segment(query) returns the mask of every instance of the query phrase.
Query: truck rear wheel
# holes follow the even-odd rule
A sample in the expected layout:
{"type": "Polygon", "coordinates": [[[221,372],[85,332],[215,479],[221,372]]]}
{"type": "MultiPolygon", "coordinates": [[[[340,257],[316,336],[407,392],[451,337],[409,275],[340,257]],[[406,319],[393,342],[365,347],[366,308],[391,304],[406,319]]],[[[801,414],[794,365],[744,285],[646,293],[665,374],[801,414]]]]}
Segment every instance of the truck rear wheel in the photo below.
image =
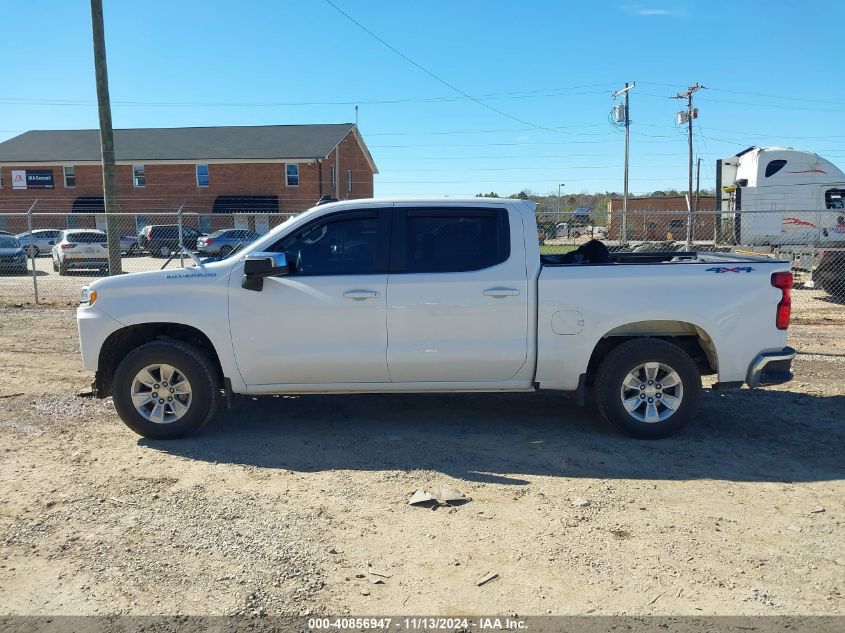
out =
{"type": "Polygon", "coordinates": [[[687,423],[696,409],[701,393],[700,372],[690,356],[677,346],[660,339],[641,338],[626,342],[613,349],[601,362],[595,381],[595,392],[598,409],[602,417],[620,431],[635,438],[652,439],[665,437],[675,432],[687,423]]]}
{"type": "Polygon", "coordinates": [[[142,345],[131,352],[120,362],[114,375],[112,394],[115,407],[120,417],[128,427],[143,437],[154,439],[173,439],[186,436],[202,427],[214,414],[219,396],[217,373],[207,356],[191,345],[176,340],[159,340],[142,345]]]}

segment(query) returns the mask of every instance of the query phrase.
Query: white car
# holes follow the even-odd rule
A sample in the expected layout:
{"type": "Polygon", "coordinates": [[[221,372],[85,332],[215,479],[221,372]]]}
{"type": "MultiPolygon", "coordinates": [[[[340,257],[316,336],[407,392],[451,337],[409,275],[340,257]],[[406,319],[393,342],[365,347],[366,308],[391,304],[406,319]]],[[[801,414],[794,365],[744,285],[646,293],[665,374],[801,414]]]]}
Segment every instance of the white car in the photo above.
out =
{"type": "Polygon", "coordinates": [[[99,279],[84,289],[77,315],[83,366],[96,374],[92,386],[97,397],[112,396],[117,413],[133,431],[150,438],[177,438],[199,429],[232,394],[372,393],[377,392],[525,392],[548,390],[571,394],[579,404],[591,389],[601,416],[629,435],[646,438],[667,436],[691,419],[702,391],[701,374],[716,374],[715,390],[788,382],[795,350],[786,346],[792,279],[789,262],[732,253],[608,253],[601,243],[590,242],[565,255],[540,255],[533,202],[507,199],[448,199],[354,200],[320,205],[284,223],[229,258],[185,268],[145,272],[99,279]]]}
{"type": "Polygon", "coordinates": [[[103,272],[108,270],[108,254],[106,233],[102,231],[93,229],[68,229],[61,232],[52,250],[53,270],[64,276],[70,269],[96,269],[103,272]]]}
{"type": "Polygon", "coordinates": [[[53,245],[54,245],[62,232],[62,229],[37,229],[30,232],[18,233],[17,237],[28,256],[35,257],[51,253],[53,245]]]}

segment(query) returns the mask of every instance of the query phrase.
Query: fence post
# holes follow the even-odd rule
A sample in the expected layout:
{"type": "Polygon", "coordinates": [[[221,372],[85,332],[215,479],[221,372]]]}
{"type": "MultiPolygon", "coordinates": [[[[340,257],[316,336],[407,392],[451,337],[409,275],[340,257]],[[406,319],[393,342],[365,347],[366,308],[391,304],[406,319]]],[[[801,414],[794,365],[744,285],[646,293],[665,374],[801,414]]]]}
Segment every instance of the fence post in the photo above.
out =
{"type": "MultiPolygon", "coordinates": [[[[35,304],[37,305],[39,301],[37,278],[37,274],[35,262],[35,251],[31,246],[29,249],[30,263],[32,270],[32,274],[34,294],[35,304]]],[[[32,230],[33,232],[32,214],[37,204],[38,200],[36,199],[30,207],[27,213],[27,223],[30,240],[30,245],[34,244],[32,230]]]]}
{"type": "Polygon", "coordinates": [[[690,252],[691,247],[693,232],[693,214],[692,210],[690,206],[688,206],[687,220],[686,241],[686,251],[690,252]]]}
{"type": "Polygon", "coordinates": [[[184,204],[181,204],[177,211],[178,239],[178,244],[177,248],[179,249],[180,267],[184,268],[184,254],[182,250],[183,240],[183,234],[182,213],[184,204]]]}

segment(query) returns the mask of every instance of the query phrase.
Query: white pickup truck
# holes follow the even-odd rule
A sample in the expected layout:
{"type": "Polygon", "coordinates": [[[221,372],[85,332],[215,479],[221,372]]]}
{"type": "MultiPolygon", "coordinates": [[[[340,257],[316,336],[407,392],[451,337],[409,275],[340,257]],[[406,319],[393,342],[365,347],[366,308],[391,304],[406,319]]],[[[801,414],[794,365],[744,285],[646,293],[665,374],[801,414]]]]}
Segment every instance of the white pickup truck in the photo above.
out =
{"type": "Polygon", "coordinates": [[[701,374],[717,374],[716,390],[787,382],[795,351],[786,346],[792,279],[788,262],[730,253],[617,253],[569,258],[540,254],[533,203],[518,200],[441,198],[412,200],[357,200],[319,205],[291,219],[226,259],[186,267],[103,278],[85,288],[77,314],[83,366],[96,373],[93,385],[97,397],[112,396],[118,414],[133,431],[150,438],[176,438],[200,428],[231,395],[390,392],[523,392],[544,389],[570,393],[580,405],[591,391],[601,415],[624,433],[641,438],[662,437],[689,421],[701,394],[701,374]]]}

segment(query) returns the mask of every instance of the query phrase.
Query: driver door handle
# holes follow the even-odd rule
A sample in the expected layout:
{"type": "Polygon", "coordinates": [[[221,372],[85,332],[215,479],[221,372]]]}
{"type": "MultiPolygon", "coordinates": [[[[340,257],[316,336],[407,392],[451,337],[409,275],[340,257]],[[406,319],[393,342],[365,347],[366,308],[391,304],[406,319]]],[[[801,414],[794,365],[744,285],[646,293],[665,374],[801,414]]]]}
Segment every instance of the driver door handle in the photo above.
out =
{"type": "Polygon", "coordinates": [[[356,300],[362,300],[378,298],[381,294],[377,291],[373,290],[356,289],[354,290],[349,290],[343,293],[343,297],[347,299],[356,300]]]}
{"type": "Polygon", "coordinates": [[[516,296],[520,294],[519,290],[514,288],[494,287],[495,288],[490,288],[483,291],[484,296],[496,297],[498,298],[510,296],[516,296]]]}

